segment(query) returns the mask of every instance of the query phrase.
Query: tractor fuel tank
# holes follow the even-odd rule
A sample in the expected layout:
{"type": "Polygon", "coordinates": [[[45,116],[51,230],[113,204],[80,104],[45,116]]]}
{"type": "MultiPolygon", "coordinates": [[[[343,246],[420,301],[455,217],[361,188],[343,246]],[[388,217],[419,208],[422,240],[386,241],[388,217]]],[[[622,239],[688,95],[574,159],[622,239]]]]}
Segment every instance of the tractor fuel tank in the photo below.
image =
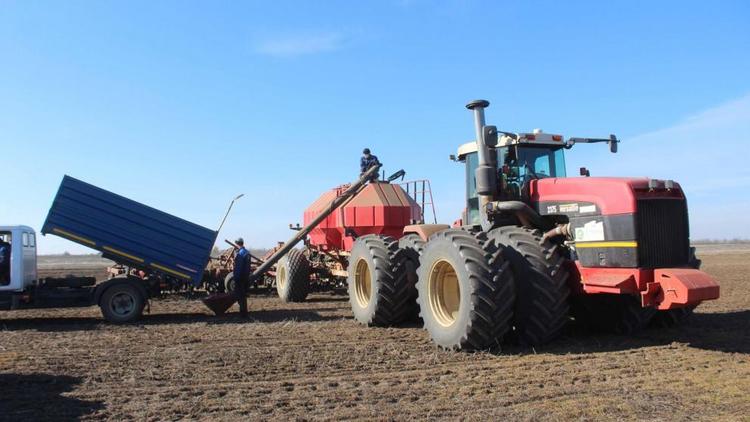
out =
{"type": "MultiPolygon", "coordinates": [[[[400,185],[381,182],[375,182],[367,185],[364,189],[321,222],[309,235],[310,243],[324,250],[337,251],[349,251],[357,237],[369,234],[378,234],[391,236],[397,238],[401,237],[405,226],[420,221],[422,213],[421,208],[414,199],[409,196],[400,185]]],[[[349,185],[342,185],[324,193],[304,211],[304,224],[306,225],[322,212],[331,201],[342,194],[349,185]]]]}

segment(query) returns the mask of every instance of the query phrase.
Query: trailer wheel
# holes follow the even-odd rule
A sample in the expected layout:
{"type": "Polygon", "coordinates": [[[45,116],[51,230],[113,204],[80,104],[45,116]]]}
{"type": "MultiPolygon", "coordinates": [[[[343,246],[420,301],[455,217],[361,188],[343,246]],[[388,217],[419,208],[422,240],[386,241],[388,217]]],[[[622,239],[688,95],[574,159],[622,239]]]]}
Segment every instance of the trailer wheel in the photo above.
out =
{"type": "Polygon", "coordinates": [[[435,234],[429,239],[420,258],[417,287],[420,312],[425,328],[438,346],[448,349],[488,349],[500,343],[504,335],[509,331],[515,297],[513,278],[509,265],[499,254],[494,253],[493,246],[487,243],[484,233],[473,234],[459,229],[448,229],[435,234]]]}
{"type": "Polygon", "coordinates": [[[283,302],[303,302],[306,298],[309,292],[310,284],[309,280],[310,274],[310,265],[308,260],[301,249],[291,249],[284,258],[281,259],[277,265],[276,276],[276,288],[279,296],[283,302]]]}
{"type": "Polygon", "coordinates": [[[497,250],[510,265],[513,271],[516,289],[516,299],[513,322],[515,335],[521,344],[540,345],[549,342],[559,335],[569,318],[569,288],[567,281],[569,274],[565,265],[565,259],[560,246],[549,241],[542,242],[541,231],[513,226],[495,228],[487,234],[489,241],[495,243],[497,250]]]}
{"type": "Polygon", "coordinates": [[[108,321],[114,323],[126,323],[134,321],[140,317],[145,306],[145,299],[142,294],[136,287],[123,283],[119,283],[111,286],[104,291],[100,299],[99,304],[103,317],[108,321]]]}
{"type": "Polygon", "coordinates": [[[387,326],[396,324],[406,319],[410,306],[409,286],[405,271],[405,254],[399,254],[398,244],[392,237],[377,235],[367,235],[358,238],[352,248],[348,266],[348,291],[350,304],[355,318],[358,322],[367,325],[387,326]]]}
{"type": "Polygon", "coordinates": [[[398,243],[398,251],[394,259],[394,273],[395,277],[405,279],[396,281],[398,285],[406,283],[406,291],[402,298],[404,302],[403,309],[404,314],[403,321],[409,321],[416,320],[419,316],[419,307],[416,300],[417,296],[416,284],[417,280],[417,270],[419,267],[419,259],[426,243],[418,234],[407,234],[400,239],[398,243]]]}
{"type": "Polygon", "coordinates": [[[591,294],[574,297],[573,303],[573,314],[575,319],[595,330],[624,335],[631,334],[645,328],[658,311],[652,307],[642,307],[639,299],[632,295],[606,294],[591,294]]]}
{"type": "Polygon", "coordinates": [[[232,272],[230,272],[225,276],[224,283],[224,291],[228,293],[234,293],[235,289],[235,283],[234,276],[232,272]]]}

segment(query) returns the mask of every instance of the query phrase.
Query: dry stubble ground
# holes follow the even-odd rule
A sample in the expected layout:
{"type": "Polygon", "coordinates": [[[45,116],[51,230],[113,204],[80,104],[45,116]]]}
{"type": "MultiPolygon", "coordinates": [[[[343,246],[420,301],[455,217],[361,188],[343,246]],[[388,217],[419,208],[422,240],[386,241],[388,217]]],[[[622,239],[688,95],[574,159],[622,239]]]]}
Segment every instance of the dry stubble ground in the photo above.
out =
{"type": "Polygon", "coordinates": [[[198,302],[176,299],[153,301],[150,313],[138,325],[114,326],[102,322],[97,308],[0,313],[0,419],[33,420],[44,418],[136,419],[140,420],[269,418],[280,419],[410,419],[437,418],[489,420],[501,417],[532,420],[599,419],[681,420],[686,419],[750,420],[750,292],[749,288],[750,253],[731,251],[703,255],[705,270],[722,282],[722,299],[701,306],[688,325],[673,329],[651,329],[630,337],[594,334],[572,325],[561,340],[538,350],[510,348],[498,353],[455,353],[436,350],[421,327],[363,328],[352,321],[346,298],[322,295],[300,304],[284,304],[272,297],[251,297],[252,321],[243,322],[231,317],[214,317],[198,302]]]}

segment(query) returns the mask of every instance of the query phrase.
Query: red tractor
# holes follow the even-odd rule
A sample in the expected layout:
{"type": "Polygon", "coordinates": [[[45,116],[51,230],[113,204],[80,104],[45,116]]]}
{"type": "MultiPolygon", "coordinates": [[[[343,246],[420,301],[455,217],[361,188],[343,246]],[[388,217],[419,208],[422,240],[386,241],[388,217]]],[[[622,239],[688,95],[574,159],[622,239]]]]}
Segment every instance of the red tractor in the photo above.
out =
{"type": "MultiPolygon", "coordinates": [[[[597,328],[626,334],[651,323],[674,324],[688,316],[699,303],[719,297],[719,285],[701,270],[690,244],[686,198],[678,183],[645,178],[593,178],[582,168],[582,177],[566,177],[563,152],[578,143],[607,142],[614,153],[619,142],[614,135],[606,139],[568,138],[536,130],[531,133],[509,133],[485,124],[484,109],[490,104],[482,99],[466,105],[474,114],[476,141],[460,146],[455,160],[465,164],[467,193],[465,215],[452,227],[414,221],[420,206],[400,199],[398,186],[374,182],[365,187],[374,193],[365,198],[362,191],[313,230],[305,250],[293,250],[277,266],[277,283],[280,293],[289,288],[307,289],[311,264],[329,268],[329,264],[313,264],[322,256],[339,263],[335,270],[322,273],[342,279],[345,275],[354,318],[367,325],[394,325],[419,313],[434,343],[449,349],[488,349],[510,338],[523,344],[538,345],[556,338],[571,317],[597,328]]],[[[306,223],[315,215],[315,203],[305,214],[306,223]]]]}

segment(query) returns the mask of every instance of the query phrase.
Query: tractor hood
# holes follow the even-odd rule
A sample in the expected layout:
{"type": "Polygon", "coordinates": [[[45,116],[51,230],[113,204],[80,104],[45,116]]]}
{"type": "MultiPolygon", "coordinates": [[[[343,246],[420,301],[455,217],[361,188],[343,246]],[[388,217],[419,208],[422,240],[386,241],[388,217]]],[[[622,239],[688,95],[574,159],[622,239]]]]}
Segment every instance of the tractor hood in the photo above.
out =
{"type": "Polygon", "coordinates": [[[663,180],[644,178],[586,177],[576,177],[572,178],[549,178],[532,180],[529,187],[530,200],[539,213],[543,215],[555,214],[576,215],[586,214],[591,215],[609,215],[635,213],[637,209],[637,203],[638,199],[659,198],[685,199],[683,192],[679,184],[670,180],[663,180]]]}
{"type": "Polygon", "coordinates": [[[582,177],[578,178],[555,178],[534,180],[530,183],[529,190],[532,206],[543,216],[556,216],[559,220],[569,222],[573,240],[581,265],[585,267],[656,268],[671,268],[687,266],[689,258],[689,229],[686,200],[680,186],[672,181],[643,178],[604,178],[582,177]]]}

